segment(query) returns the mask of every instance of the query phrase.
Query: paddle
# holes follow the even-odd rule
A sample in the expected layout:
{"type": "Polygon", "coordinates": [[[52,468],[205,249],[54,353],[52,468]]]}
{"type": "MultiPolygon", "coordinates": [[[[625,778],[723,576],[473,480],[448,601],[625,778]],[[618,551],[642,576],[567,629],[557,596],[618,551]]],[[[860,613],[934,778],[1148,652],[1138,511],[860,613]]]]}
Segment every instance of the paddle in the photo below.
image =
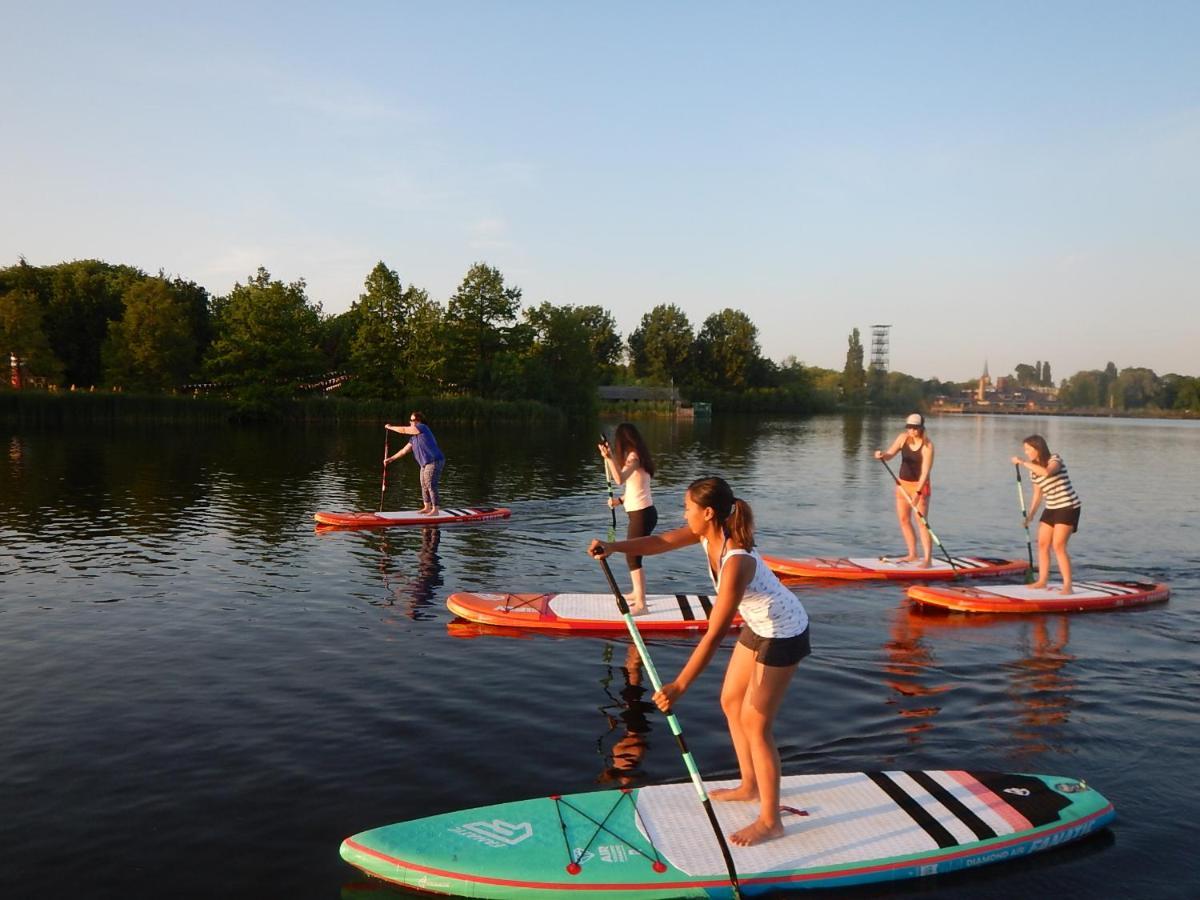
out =
{"type": "MultiPolygon", "coordinates": [[[[616,523],[615,507],[611,506],[614,498],[613,487],[608,471],[607,459],[604,459],[604,469],[608,495],[609,505],[611,516],[611,522],[607,537],[610,542],[615,539],[616,523]]],[[[604,446],[608,448],[609,444],[606,434],[602,430],[601,435],[601,441],[604,446]]]]}
{"type": "Polygon", "coordinates": [[[1025,532],[1029,562],[1029,568],[1026,572],[1025,583],[1030,583],[1033,578],[1033,569],[1034,565],[1030,534],[1028,526],[1028,517],[1023,490],[1019,464],[1014,464],[1016,475],[1016,479],[1023,525],[1025,532]]]}
{"type": "MultiPolygon", "coordinates": [[[[728,846],[714,811],[697,766],[688,748],[677,717],[669,711],[665,717],[682,753],[683,759],[719,844],[728,871],[733,897],[737,900],[741,897],[736,869],[728,846]]],[[[637,625],[617,584],[606,559],[600,558],[600,563],[611,588],[628,631],[640,655],[655,692],[662,690],[662,683],[650,657],[637,625]]]]}
{"type": "Polygon", "coordinates": [[[904,495],[923,526],[929,533],[933,541],[943,553],[957,578],[958,569],[953,560],[929,524],[926,518],[920,511],[914,498],[910,496],[891,469],[886,460],[879,458],[881,463],[904,495]]]}
{"type": "Polygon", "coordinates": [[[385,445],[383,457],[381,485],[381,494],[379,508],[378,512],[382,512],[387,480],[387,461],[389,454],[389,432],[385,427],[385,445]]]}

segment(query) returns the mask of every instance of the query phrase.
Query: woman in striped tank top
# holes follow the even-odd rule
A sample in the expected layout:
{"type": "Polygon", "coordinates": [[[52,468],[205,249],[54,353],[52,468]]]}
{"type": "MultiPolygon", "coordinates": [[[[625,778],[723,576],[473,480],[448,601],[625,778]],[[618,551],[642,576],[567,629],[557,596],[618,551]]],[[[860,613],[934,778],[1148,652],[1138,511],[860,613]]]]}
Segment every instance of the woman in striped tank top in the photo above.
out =
{"type": "Polygon", "coordinates": [[[713,658],[736,613],[740,613],[745,623],[729,661],[720,697],[739,765],[741,782],[736,788],[711,791],[712,800],[760,802],[757,819],[729,836],[731,842],[744,847],[780,837],[784,832],[779,810],[780,762],[773,733],[773,722],[799,661],[810,653],[808,616],[796,595],[780,583],[754,548],[754,526],[751,506],[736,497],[724,479],[712,477],[695,480],[685,493],[684,526],[664,533],[613,543],[592,542],[588,552],[597,559],[619,552],[652,555],[701,544],[717,596],[706,632],[678,676],[653,696],[655,704],[665,712],[684,694],[713,658]]]}
{"type": "Polygon", "coordinates": [[[1032,521],[1038,506],[1044,499],[1045,505],[1038,531],[1038,579],[1031,587],[1044,588],[1048,585],[1050,550],[1052,546],[1063,581],[1062,594],[1072,594],[1072,570],[1067,544],[1070,537],[1078,528],[1081,511],[1081,502],[1070,481],[1065,464],[1059,454],[1051,454],[1044,437],[1034,434],[1023,441],[1024,459],[1014,456],[1012,462],[1029,470],[1033,491],[1026,521],[1026,528],[1032,521]]]}

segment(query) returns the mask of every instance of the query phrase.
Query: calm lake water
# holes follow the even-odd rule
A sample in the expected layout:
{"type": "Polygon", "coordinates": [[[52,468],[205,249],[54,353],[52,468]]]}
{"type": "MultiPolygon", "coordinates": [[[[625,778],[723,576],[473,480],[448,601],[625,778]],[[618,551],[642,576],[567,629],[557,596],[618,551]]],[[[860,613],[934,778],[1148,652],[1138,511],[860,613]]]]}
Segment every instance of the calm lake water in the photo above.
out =
{"type": "MultiPolygon", "coordinates": [[[[603,575],[583,548],[609,524],[593,426],[570,431],[434,427],[450,461],[442,484],[446,504],[509,504],[511,520],[474,526],[315,534],[315,509],[377,509],[382,429],[248,431],[148,430],[0,432],[0,893],[7,897],[398,897],[339,861],[338,842],[363,828],[467,806],[606,787],[613,749],[630,728],[649,730],[633,784],[687,779],[667,724],[628,683],[626,640],[498,636],[455,624],[443,601],[456,589],[605,591],[603,575]]],[[[1027,433],[1041,432],[1068,463],[1085,508],[1072,546],[1077,579],[1144,576],[1171,583],[1170,603],[1134,611],[1000,618],[919,614],[892,584],[797,587],[813,619],[813,655],[802,663],[777,726],[786,773],[892,768],[979,768],[1082,776],[1114,802],[1119,817],[1111,831],[1070,848],[952,878],[840,894],[858,897],[1200,897],[1198,764],[1200,660],[1200,423],[1012,417],[932,419],[937,455],[930,522],[953,554],[1025,555],[1011,456],[1027,433]]],[[[654,490],[663,528],[680,521],[683,486],[699,474],[722,473],[755,506],[762,550],[791,555],[877,555],[901,550],[889,477],[869,454],[899,432],[902,419],[822,418],[643,423],[661,468],[654,490]]],[[[677,712],[705,776],[732,777],[737,770],[716,700],[731,639],[677,712]]],[[[646,561],[652,591],[706,590],[704,563],[697,550],[646,561]]],[[[417,506],[416,468],[407,458],[393,467],[387,507],[417,506]]],[[[693,639],[651,640],[656,665],[670,678],[687,659],[693,639]]]]}

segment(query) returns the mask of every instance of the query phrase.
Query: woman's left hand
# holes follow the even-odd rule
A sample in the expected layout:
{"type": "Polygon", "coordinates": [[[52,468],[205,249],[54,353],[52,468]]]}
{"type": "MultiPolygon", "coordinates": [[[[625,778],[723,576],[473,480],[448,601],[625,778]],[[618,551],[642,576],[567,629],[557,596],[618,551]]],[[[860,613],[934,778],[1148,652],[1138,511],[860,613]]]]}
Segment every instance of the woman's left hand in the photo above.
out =
{"type": "Polygon", "coordinates": [[[1024,460],[1014,455],[1011,459],[1012,463],[1017,466],[1020,466],[1024,464],[1024,460]]]}
{"type": "Polygon", "coordinates": [[[661,690],[657,691],[653,696],[653,701],[663,713],[670,712],[673,703],[685,692],[676,682],[671,682],[662,686],[661,690]]]}

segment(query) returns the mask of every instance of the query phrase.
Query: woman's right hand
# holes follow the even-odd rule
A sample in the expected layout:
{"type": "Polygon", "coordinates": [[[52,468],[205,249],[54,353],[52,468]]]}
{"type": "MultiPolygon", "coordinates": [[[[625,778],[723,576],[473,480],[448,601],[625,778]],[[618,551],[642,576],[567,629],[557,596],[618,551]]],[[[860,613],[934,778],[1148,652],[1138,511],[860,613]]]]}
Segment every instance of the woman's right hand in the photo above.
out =
{"type": "Polygon", "coordinates": [[[587,551],[592,558],[599,560],[607,558],[609,551],[608,547],[599,540],[593,539],[587,551]]]}
{"type": "Polygon", "coordinates": [[[610,445],[606,443],[598,443],[598,449],[602,457],[609,460],[611,457],[610,445]]]}
{"type": "Polygon", "coordinates": [[[873,455],[875,459],[883,459],[883,455],[882,450],[875,450],[873,455]]]}

